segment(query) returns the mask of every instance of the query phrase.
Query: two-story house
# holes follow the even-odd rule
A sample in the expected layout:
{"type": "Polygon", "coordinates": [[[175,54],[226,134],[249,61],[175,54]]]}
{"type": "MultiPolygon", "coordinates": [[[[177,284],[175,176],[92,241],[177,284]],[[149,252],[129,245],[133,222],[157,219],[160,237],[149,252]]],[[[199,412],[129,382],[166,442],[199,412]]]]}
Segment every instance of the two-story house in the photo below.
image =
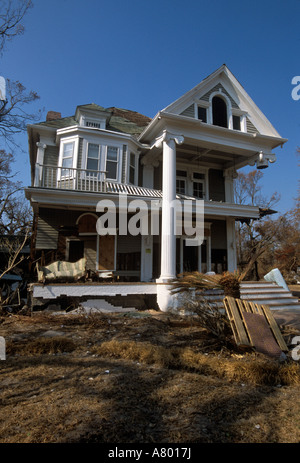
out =
{"type": "MultiPolygon", "coordinates": [[[[258,207],[234,204],[233,181],[237,170],[247,165],[266,168],[276,160],[273,150],[285,142],[252,100],[225,64],[198,84],[151,119],[133,111],[115,108],[104,108],[95,104],[77,106],[74,117],[62,117],[59,113],[49,112],[45,122],[28,126],[29,148],[32,184],[26,190],[26,196],[30,201],[34,211],[34,225],[32,256],[36,259],[40,257],[45,264],[57,259],[74,261],[85,255],[88,269],[99,274],[112,270],[118,281],[166,283],[183,271],[219,272],[236,269],[235,221],[259,217],[261,212],[258,207]],[[160,209],[160,233],[152,234],[150,226],[147,233],[135,235],[120,233],[120,195],[126,195],[128,200],[139,199],[149,206],[154,200],[160,209]],[[187,246],[185,232],[179,233],[171,227],[173,219],[171,209],[166,206],[173,200],[183,201],[188,198],[192,201],[204,200],[204,240],[200,246],[187,246]],[[100,200],[112,201],[116,206],[117,215],[116,234],[98,235],[96,222],[103,212],[96,210],[100,200]]],[[[132,214],[128,211],[128,221],[132,214]]]]}

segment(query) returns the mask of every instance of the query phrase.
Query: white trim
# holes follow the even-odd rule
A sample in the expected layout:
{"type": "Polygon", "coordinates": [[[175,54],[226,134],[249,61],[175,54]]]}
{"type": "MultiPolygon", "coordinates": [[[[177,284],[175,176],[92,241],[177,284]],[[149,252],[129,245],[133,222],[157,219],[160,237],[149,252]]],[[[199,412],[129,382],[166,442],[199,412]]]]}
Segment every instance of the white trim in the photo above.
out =
{"type": "MultiPolygon", "coordinates": [[[[64,149],[64,146],[69,143],[73,143],[72,163],[72,167],[68,169],[76,169],[77,167],[78,157],[79,141],[79,137],[77,136],[73,136],[71,137],[66,137],[61,139],[60,142],[59,150],[58,167],[60,167],[60,169],[58,169],[57,177],[57,181],[58,181],[65,176],[62,175],[63,166],[62,165],[64,149]]],[[[67,176],[71,179],[69,180],[75,179],[75,176],[73,171],[73,175],[69,175],[67,176]]]]}
{"type": "Polygon", "coordinates": [[[98,221],[99,216],[98,218],[98,215],[92,212],[85,212],[83,213],[78,217],[76,221],[76,225],[78,225],[79,221],[83,216],[88,215],[90,215],[94,216],[98,221]]]}
{"type": "Polygon", "coordinates": [[[233,125],[232,118],[232,107],[231,102],[227,95],[226,94],[222,92],[222,88],[218,89],[220,90],[211,93],[209,97],[209,102],[210,104],[208,110],[208,114],[207,123],[213,125],[213,116],[212,101],[214,97],[218,97],[224,100],[225,100],[227,112],[227,127],[225,128],[232,129],[233,125]]]}

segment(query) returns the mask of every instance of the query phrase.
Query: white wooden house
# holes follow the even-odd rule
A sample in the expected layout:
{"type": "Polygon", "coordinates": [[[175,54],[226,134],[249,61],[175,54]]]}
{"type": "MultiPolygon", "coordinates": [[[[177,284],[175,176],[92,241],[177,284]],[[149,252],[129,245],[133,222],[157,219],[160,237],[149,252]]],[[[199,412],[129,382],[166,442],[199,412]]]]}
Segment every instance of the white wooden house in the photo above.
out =
{"type": "Polygon", "coordinates": [[[34,225],[33,254],[35,259],[41,256],[47,264],[58,259],[74,261],[85,255],[89,271],[97,273],[112,271],[117,281],[165,283],[183,271],[233,271],[236,267],[235,221],[252,218],[259,220],[261,213],[258,207],[234,204],[233,181],[238,169],[248,165],[267,169],[275,160],[274,149],[284,144],[286,140],[282,138],[249,96],[225,64],[222,66],[189,91],[158,113],[151,119],[133,111],[116,108],[106,108],[93,104],[78,106],[73,117],[61,117],[60,113],[49,112],[45,122],[28,126],[28,133],[32,183],[26,190],[26,197],[30,200],[35,216],[34,225]],[[116,235],[99,236],[95,225],[100,215],[97,211],[98,202],[105,199],[114,202],[118,215],[120,194],[126,195],[128,200],[140,199],[150,206],[154,201],[162,205],[159,234],[153,235],[150,230],[147,234],[133,236],[119,233],[119,221],[116,235]],[[187,246],[185,233],[169,232],[172,216],[171,210],[163,206],[165,199],[182,201],[187,199],[204,201],[204,240],[200,246],[187,246]]]}

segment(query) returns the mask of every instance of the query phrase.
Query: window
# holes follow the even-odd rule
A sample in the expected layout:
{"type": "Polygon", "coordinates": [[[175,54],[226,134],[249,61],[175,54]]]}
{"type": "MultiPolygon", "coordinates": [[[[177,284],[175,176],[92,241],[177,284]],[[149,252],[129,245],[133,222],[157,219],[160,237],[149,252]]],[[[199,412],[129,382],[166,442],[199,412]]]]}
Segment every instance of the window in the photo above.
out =
{"type": "Polygon", "coordinates": [[[205,174],[196,172],[193,175],[193,196],[200,199],[204,198],[204,194],[205,178],[205,174]]]}
{"type": "Polygon", "coordinates": [[[118,153],[119,151],[117,147],[108,146],[107,148],[106,169],[106,178],[109,179],[113,180],[117,180],[118,176],[118,153]]]}
{"type": "Polygon", "coordinates": [[[186,182],[187,172],[182,170],[177,170],[176,173],[176,193],[181,194],[185,194],[186,192],[186,182]]]}
{"type": "Polygon", "coordinates": [[[227,114],[227,106],[225,101],[221,97],[215,96],[212,100],[212,106],[213,124],[222,127],[228,127],[227,114]]]}
{"type": "Polygon", "coordinates": [[[136,158],[134,153],[130,153],[129,173],[129,182],[133,184],[135,184],[135,174],[136,166],[135,168],[136,158]]]}
{"type": "Polygon", "coordinates": [[[91,143],[88,144],[87,159],[87,173],[88,175],[97,176],[97,171],[101,169],[99,169],[100,151],[100,145],[91,143]]]}
{"type": "Polygon", "coordinates": [[[206,123],[207,121],[207,111],[205,107],[200,107],[199,105],[198,110],[198,120],[199,118],[202,122],[206,123]]]}
{"type": "Polygon", "coordinates": [[[240,116],[233,115],[232,117],[233,125],[233,129],[236,130],[241,130],[241,125],[240,116]]]}
{"type": "Polygon", "coordinates": [[[100,129],[101,128],[101,124],[100,122],[86,121],[86,124],[85,124],[87,127],[98,128],[100,129]]]}
{"type": "Polygon", "coordinates": [[[71,170],[73,166],[73,158],[74,146],[74,142],[63,143],[62,160],[62,164],[61,164],[65,169],[61,169],[61,175],[64,176],[70,176],[71,174],[71,170]]]}

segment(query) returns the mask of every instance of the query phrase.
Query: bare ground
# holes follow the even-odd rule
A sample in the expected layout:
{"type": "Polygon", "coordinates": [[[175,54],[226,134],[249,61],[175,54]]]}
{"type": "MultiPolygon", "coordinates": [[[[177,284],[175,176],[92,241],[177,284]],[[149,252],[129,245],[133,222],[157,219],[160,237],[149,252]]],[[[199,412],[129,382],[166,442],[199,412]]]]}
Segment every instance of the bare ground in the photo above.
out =
{"type": "MultiPolygon", "coordinates": [[[[138,314],[74,315],[56,315],[38,312],[29,316],[13,315],[0,318],[0,335],[6,339],[6,360],[0,361],[0,443],[254,443],[300,443],[300,401],[299,392],[300,376],[299,363],[291,359],[281,364],[254,353],[240,351],[232,344],[222,345],[193,319],[150,311],[138,314]]],[[[287,341],[291,339],[291,333],[285,333],[287,341]]]]}

